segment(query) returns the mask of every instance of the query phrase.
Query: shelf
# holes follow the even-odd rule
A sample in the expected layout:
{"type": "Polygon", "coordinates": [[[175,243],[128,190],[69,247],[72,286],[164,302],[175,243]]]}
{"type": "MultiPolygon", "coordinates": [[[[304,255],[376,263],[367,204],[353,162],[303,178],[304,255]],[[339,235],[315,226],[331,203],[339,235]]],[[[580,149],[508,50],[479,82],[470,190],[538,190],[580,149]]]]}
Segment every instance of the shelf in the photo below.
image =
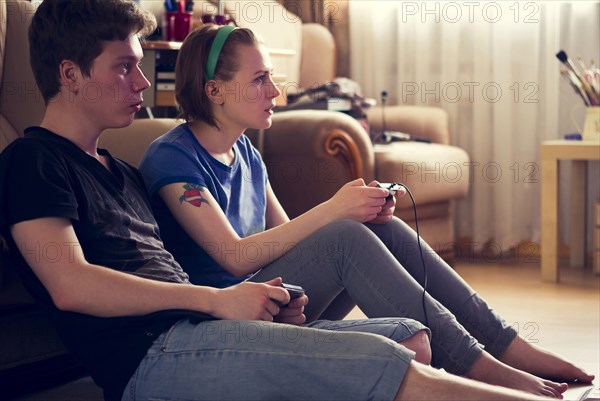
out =
{"type": "MultiPolygon", "coordinates": [[[[144,41],[140,43],[145,54],[144,62],[142,64],[142,69],[146,77],[150,82],[152,86],[143,93],[144,100],[143,107],[154,107],[177,106],[174,90],[161,90],[161,85],[158,83],[165,83],[165,73],[169,74],[169,82],[174,82],[174,58],[173,53],[166,53],[161,55],[162,52],[178,52],[181,48],[182,42],[162,41],[144,41]],[[167,63],[163,60],[167,58],[167,63]]],[[[270,49],[269,54],[274,58],[286,58],[296,56],[296,51],[291,49],[270,49]]],[[[278,71],[278,73],[273,75],[273,80],[280,85],[281,88],[285,87],[288,75],[285,71],[278,71]]],[[[286,103],[285,94],[276,99],[277,106],[284,106],[286,103]]]]}

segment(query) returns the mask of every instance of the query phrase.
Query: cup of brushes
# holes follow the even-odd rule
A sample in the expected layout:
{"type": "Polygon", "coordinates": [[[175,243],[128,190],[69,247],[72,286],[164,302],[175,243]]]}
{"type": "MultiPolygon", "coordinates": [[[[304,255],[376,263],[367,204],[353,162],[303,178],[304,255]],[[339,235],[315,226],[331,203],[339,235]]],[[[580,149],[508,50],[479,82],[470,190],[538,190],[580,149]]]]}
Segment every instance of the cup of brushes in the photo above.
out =
{"type": "Polygon", "coordinates": [[[580,57],[576,65],[562,49],[555,55],[562,64],[561,73],[581,99],[587,110],[584,125],[581,131],[582,139],[586,141],[591,141],[600,142],[600,69],[594,66],[593,61],[588,68],[580,57]]]}

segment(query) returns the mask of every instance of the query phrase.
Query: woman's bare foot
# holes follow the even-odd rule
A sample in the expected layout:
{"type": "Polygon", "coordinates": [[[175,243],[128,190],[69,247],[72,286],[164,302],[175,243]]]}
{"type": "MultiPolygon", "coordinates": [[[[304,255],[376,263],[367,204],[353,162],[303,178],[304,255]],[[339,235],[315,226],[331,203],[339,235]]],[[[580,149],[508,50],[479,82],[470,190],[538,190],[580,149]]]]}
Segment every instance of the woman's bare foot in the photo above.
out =
{"type": "Polygon", "coordinates": [[[516,337],[499,359],[506,364],[515,368],[532,374],[536,376],[553,380],[568,381],[572,382],[575,381],[587,383],[592,382],[595,376],[588,373],[564,359],[533,344],[527,342],[520,337],[516,337]]]}
{"type": "Polygon", "coordinates": [[[568,385],[564,383],[558,383],[548,380],[542,379],[531,374],[507,365],[497,360],[484,351],[481,356],[470,369],[466,376],[472,379],[492,384],[519,390],[533,394],[557,398],[562,398],[562,394],[567,390],[568,385]]]}

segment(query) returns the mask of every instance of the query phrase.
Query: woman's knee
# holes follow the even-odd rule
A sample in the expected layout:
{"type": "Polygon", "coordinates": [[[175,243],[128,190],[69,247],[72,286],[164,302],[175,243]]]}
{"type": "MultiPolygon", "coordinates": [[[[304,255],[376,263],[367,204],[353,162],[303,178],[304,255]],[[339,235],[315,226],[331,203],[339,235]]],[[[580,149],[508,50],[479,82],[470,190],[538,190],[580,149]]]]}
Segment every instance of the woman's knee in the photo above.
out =
{"type": "Polygon", "coordinates": [[[366,227],[361,223],[351,220],[341,220],[331,223],[319,230],[319,235],[332,240],[341,245],[354,245],[357,243],[367,245],[371,242],[375,243],[380,242],[376,236],[366,227]]]}
{"type": "Polygon", "coordinates": [[[338,233],[351,232],[351,233],[358,232],[366,232],[363,224],[353,220],[340,220],[331,223],[327,225],[324,229],[333,231],[338,233]]]}
{"type": "Polygon", "coordinates": [[[370,230],[383,242],[391,249],[395,248],[401,243],[409,243],[416,240],[416,232],[406,223],[397,217],[395,215],[387,224],[377,224],[365,223],[365,226],[370,230]]]}

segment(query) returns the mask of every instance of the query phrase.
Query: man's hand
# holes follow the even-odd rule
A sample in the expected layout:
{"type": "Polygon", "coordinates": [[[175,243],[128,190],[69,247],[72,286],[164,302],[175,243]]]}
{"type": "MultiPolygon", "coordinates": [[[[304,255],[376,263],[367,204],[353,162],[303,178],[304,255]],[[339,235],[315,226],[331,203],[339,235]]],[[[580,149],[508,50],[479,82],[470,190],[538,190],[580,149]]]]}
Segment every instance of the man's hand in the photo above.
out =
{"type": "Polygon", "coordinates": [[[308,298],[305,294],[299,297],[290,301],[286,306],[281,308],[279,314],[275,318],[276,322],[299,325],[303,324],[306,320],[306,316],[303,314],[305,305],[308,303],[308,298]]]}
{"type": "Polygon", "coordinates": [[[223,289],[217,290],[211,314],[216,317],[223,319],[236,320],[254,320],[273,321],[275,316],[280,315],[280,308],[275,301],[285,304],[289,304],[290,298],[288,292],[280,286],[282,278],[276,278],[264,283],[244,282],[234,286],[223,289]]]}

